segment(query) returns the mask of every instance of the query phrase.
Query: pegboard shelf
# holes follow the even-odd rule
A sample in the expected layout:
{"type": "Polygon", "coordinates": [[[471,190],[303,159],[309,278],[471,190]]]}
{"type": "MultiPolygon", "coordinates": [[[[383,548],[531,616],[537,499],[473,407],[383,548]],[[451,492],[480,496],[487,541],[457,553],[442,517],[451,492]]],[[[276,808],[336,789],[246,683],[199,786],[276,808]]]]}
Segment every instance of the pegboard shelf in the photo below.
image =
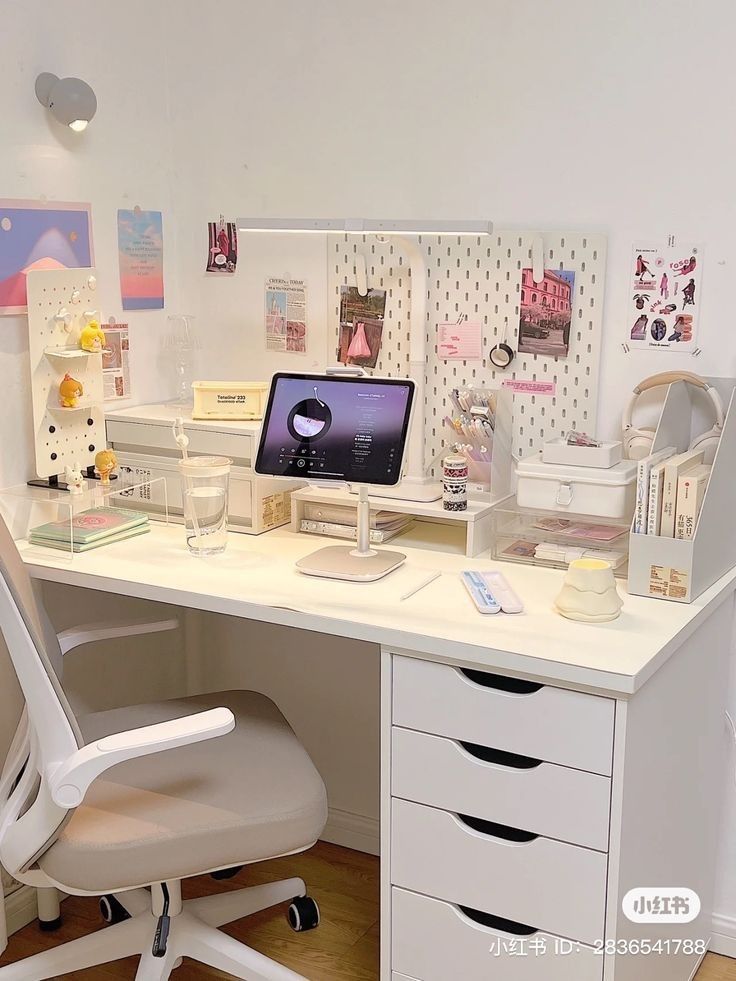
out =
{"type": "Polygon", "coordinates": [[[80,335],[86,324],[85,311],[97,309],[95,269],[87,268],[31,270],[27,276],[29,344],[36,472],[40,480],[62,476],[67,466],[85,469],[94,465],[95,454],[107,445],[103,407],[104,397],[102,358],[97,352],[85,352],[80,347],[80,335]],[[83,395],[76,406],[66,407],[60,404],[59,387],[67,369],[83,386],[83,395]]]}
{"type": "MultiPolygon", "coordinates": [[[[574,428],[595,433],[607,242],[604,235],[572,231],[496,231],[491,236],[422,234],[417,239],[427,265],[427,318],[424,326],[427,345],[425,416],[425,460],[437,458],[448,441],[442,420],[451,410],[448,393],[455,387],[484,385],[498,388],[505,379],[546,384],[555,394],[515,393],[512,454],[519,459],[541,449],[543,442],[574,428]],[[545,269],[575,271],[569,356],[518,352],[522,269],[531,267],[534,245],[541,243],[545,269]],[[438,353],[437,324],[456,320],[461,314],[482,324],[482,357],[475,360],[443,360],[438,353]],[[493,346],[505,341],[517,354],[508,369],[495,368],[489,356],[493,346]]],[[[328,275],[336,337],[339,331],[340,287],[356,285],[356,257],[365,256],[368,287],[386,290],[387,299],[381,347],[375,373],[392,377],[406,377],[409,372],[409,326],[412,314],[410,262],[395,239],[353,235],[335,235],[329,242],[328,275]]]]}
{"type": "Polygon", "coordinates": [[[87,399],[80,399],[75,406],[63,406],[56,404],[51,404],[48,406],[48,410],[53,413],[59,413],[63,414],[89,410],[93,408],[98,404],[94,399],[89,398],[87,399]]]}
{"type": "Polygon", "coordinates": [[[69,359],[75,359],[88,358],[97,352],[92,352],[86,351],[80,348],[58,347],[46,347],[44,351],[45,356],[52,358],[69,359]]]}

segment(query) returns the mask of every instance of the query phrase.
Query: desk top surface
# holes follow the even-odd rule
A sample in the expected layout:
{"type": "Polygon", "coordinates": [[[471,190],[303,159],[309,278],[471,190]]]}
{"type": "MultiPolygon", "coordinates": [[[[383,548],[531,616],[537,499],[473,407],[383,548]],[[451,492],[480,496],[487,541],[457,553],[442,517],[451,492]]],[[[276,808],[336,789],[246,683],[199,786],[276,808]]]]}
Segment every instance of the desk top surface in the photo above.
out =
{"type": "Polygon", "coordinates": [[[315,579],[298,573],[293,563],[325,542],[281,528],[258,537],[230,533],[227,550],[222,555],[200,558],[188,554],[182,526],[153,525],[150,533],[69,558],[65,553],[53,554],[24,542],[18,544],[32,575],[37,578],[362,640],[472,667],[503,672],[625,696],[635,692],[736,587],[736,568],[689,605],[628,595],[622,583],[618,585],[625,603],[619,620],[593,626],[564,619],[552,609],[564,575],[558,571],[400,546],[407,556],[406,564],[383,580],[370,584],[315,579]],[[501,569],[526,606],[524,614],[484,616],[476,612],[457,573],[463,569],[501,569]],[[399,599],[437,570],[443,575],[406,600],[399,599]]]}

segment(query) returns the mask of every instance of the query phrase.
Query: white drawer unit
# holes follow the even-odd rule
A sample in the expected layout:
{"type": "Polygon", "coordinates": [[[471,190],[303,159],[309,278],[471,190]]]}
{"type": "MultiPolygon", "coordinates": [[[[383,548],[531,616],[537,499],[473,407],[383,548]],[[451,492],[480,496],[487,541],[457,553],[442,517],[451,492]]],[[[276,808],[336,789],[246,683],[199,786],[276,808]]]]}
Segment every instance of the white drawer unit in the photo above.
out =
{"type": "MultiPolygon", "coordinates": [[[[109,411],[106,415],[107,439],[115,451],[121,471],[134,479],[147,480],[165,478],[170,518],[182,521],[181,482],[178,467],[180,452],[174,440],[172,428],[177,418],[182,417],[189,442],[188,452],[192,455],[223,455],[233,460],[230,481],[228,521],[231,530],[251,534],[258,534],[288,523],[291,516],[291,492],[301,486],[301,482],[274,479],[255,474],[252,467],[260,426],[258,422],[220,420],[191,420],[191,409],[177,405],[157,404],[109,411]]],[[[131,499],[140,507],[145,506],[145,499],[134,494],[131,499]]]]}
{"type": "Polygon", "coordinates": [[[596,851],[545,838],[514,834],[511,829],[398,799],[392,799],[391,879],[393,885],[519,922],[543,931],[592,945],[604,938],[607,856],[596,851]]]}
{"type": "Polygon", "coordinates": [[[504,921],[475,910],[464,909],[452,904],[400,889],[394,888],[392,892],[392,963],[397,972],[393,979],[413,978],[422,981],[554,981],[602,981],[603,959],[593,948],[504,921]]]}
{"type": "Polygon", "coordinates": [[[610,808],[610,779],[600,775],[501,752],[484,747],[394,726],[392,732],[392,796],[511,826],[540,835],[607,852],[610,808]]]}
{"type": "Polygon", "coordinates": [[[611,775],[615,702],[611,699],[478,671],[464,671],[453,666],[409,657],[394,657],[393,696],[393,723],[398,725],[607,776],[611,775]]]}

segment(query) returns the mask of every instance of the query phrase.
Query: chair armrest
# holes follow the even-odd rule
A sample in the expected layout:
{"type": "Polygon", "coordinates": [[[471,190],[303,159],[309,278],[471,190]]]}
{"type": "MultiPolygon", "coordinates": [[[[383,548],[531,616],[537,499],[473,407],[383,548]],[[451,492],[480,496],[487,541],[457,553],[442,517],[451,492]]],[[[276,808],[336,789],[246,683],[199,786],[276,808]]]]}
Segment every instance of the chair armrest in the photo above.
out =
{"type": "Polygon", "coordinates": [[[235,717],[229,709],[221,707],[180,718],[103,737],[78,750],[65,761],[48,770],[47,777],[51,797],[58,806],[68,808],[76,807],[81,803],[91,783],[109,768],[124,761],[191,744],[229,733],[235,728],[235,717]]]}
{"type": "Polygon", "coordinates": [[[133,620],[122,620],[87,624],[69,628],[57,634],[58,640],[63,655],[81,645],[96,641],[154,633],[176,629],[179,625],[179,621],[175,618],[163,620],[138,622],[133,620]]]}

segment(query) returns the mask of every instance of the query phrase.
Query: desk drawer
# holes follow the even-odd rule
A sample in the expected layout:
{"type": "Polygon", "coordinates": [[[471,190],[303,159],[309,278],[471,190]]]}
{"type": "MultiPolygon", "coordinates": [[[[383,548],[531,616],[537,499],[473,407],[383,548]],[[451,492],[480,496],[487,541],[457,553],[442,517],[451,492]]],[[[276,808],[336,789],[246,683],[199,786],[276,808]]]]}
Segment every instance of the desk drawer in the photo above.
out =
{"type": "Polygon", "coordinates": [[[607,852],[610,808],[610,779],[596,774],[491,751],[445,738],[394,726],[392,733],[392,792],[394,796],[510,826],[537,834],[607,852]]]}
{"type": "Polygon", "coordinates": [[[528,925],[553,934],[591,944],[603,938],[607,856],[599,852],[540,837],[525,841],[508,840],[499,836],[501,830],[492,825],[493,833],[470,826],[454,814],[394,798],[392,802],[391,884],[528,925]]]}
{"type": "Polygon", "coordinates": [[[612,768],[613,729],[615,702],[611,699],[479,672],[465,672],[453,666],[397,655],[393,660],[393,722],[398,725],[609,776],[612,768]]]}
{"type": "Polygon", "coordinates": [[[604,960],[591,947],[577,945],[540,932],[506,932],[495,925],[487,926],[488,918],[474,911],[467,914],[454,905],[395,888],[392,892],[392,968],[403,976],[429,981],[555,981],[601,981],[604,960]]]}

